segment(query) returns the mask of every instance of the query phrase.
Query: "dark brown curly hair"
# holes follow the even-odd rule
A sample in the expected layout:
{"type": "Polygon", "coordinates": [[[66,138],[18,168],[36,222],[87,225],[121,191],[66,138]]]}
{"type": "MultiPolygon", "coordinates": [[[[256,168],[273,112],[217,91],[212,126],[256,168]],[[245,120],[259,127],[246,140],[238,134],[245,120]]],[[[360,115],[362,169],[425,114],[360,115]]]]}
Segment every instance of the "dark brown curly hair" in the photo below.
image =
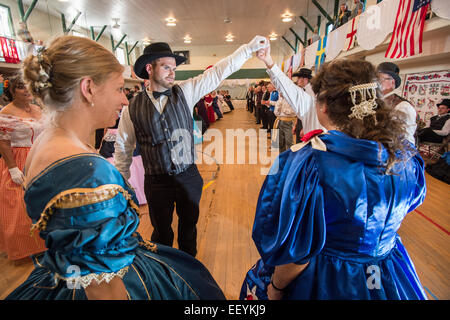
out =
{"type": "MultiPolygon", "coordinates": [[[[384,103],[380,89],[376,88],[377,96],[376,100],[377,105],[375,109],[376,113],[372,116],[366,116],[362,120],[354,118],[349,118],[353,104],[349,91],[349,88],[356,85],[377,82],[376,68],[369,62],[364,60],[354,59],[338,59],[328,63],[324,64],[317,75],[310,81],[314,92],[317,96],[317,104],[326,104],[328,118],[341,131],[355,138],[375,141],[383,145],[386,149],[389,156],[386,166],[386,173],[390,173],[393,165],[398,162],[404,161],[408,153],[406,149],[411,149],[404,143],[406,128],[406,124],[402,115],[395,112],[384,103]]],[[[356,98],[356,103],[361,102],[361,97],[358,92],[356,98]]]]}

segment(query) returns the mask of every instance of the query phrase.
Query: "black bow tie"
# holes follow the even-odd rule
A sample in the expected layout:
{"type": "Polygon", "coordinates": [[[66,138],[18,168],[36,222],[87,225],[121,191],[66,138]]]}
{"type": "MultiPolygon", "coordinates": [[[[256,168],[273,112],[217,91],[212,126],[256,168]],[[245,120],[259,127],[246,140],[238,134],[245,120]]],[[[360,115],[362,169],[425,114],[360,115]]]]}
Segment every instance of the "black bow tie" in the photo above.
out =
{"type": "Polygon", "coordinates": [[[169,97],[171,94],[171,90],[169,89],[163,92],[159,92],[155,91],[152,92],[155,99],[158,99],[161,95],[165,95],[169,97]]]}

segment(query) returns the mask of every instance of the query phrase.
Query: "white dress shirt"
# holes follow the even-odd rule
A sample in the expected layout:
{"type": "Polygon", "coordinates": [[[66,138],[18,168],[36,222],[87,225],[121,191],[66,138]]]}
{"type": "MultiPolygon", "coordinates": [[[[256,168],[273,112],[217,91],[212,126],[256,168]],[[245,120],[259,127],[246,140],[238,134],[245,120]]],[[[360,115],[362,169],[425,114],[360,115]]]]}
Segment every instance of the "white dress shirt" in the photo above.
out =
{"type": "MultiPolygon", "coordinates": [[[[185,97],[187,104],[192,110],[197,102],[204,96],[217,88],[221,82],[233,73],[239,70],[246,61],[252,57],[252,52],[247,45],[243,45],[235,51],[235,52],[216,63],[213,67],[205,71],[201,74],[193,78],[178,83],[185,97]]],[[[136,138],[133,124],[130,118],[128,106],[124,106],[118,127],[118,131],[116,137],[114,159],[116,167],[127,180],[130,176],[129,170],[132,160],[132,155],[136,145],[136,138]]],[[[162,113],[169,97],[162,95],[156,100],[150,90],[146,90],[148,96],[159,112],[162,113]]]]}
{"type": "MultiPolygon", "coordinates": [[[[405,114],[406,118],[405,117],[406,123],[406,137],[408,141],[415,145],[415,139],[414,135],[416,131],[417,126],[416,119],[417,114],[414,108],[411,104],[406,101],[402,101],[401,103],[397,104],[394,108],[394,110],[402,112],[405,114]]],[[[395,91],[393,91],[383,96],[385,98],[395,93],[395,91]]]]}
{"type": "Polygon", "coordinates": [[[297,115],[296,114],[292,108],[284,98],[280,96],[278,100],[277,102],[276,100],[274,112],[275,116],[280,117],[294,117],[297,115]]]}
{"type": "MultiPolygon", "coordinates": [[[[441,130],[434,130],[432,131],[438,135],[443,136],[445,136],[444,137],[450,134],[450,119],[448,119],[445,123],[441,130]]],[[[448,113],[443,115],[437,116],[440,117],[448,115],[448,113]]]]}
{"type": "Polygon", "coordinates": [[[278,66],[275,64],[271,69],[267,69],[267,73],[268,73],[272,82],[277,89],[283,96],[294,111],[299,119],[302,121],[303,129],[305,133],[316,129],[320,129],[327,131],[319,122],[315,108],[315,99],[310,84],[307,85],[304,90],[295,84],[289,77],[284,74],[278,66]]]}

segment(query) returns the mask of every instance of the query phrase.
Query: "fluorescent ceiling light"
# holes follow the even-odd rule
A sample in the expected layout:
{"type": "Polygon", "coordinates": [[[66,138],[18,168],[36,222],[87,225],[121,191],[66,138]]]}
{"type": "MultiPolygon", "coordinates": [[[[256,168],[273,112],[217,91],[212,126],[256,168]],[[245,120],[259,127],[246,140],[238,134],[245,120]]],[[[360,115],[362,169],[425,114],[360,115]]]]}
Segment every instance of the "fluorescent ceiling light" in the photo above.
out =
{"type": "Polygon", "coordinates": [[[292,21],[292,14],[288,12],[284,13],[281,17],[283,18],[282,21],[284,22],[288,22],[292,21]]]}
{"type": "Polygon", "coordinates": [[[165,19],[167,23],[165,24],[168,26],[176,26],[176,19],[174,18],[170,18],[172,17],[168,18],[165,19]]]}

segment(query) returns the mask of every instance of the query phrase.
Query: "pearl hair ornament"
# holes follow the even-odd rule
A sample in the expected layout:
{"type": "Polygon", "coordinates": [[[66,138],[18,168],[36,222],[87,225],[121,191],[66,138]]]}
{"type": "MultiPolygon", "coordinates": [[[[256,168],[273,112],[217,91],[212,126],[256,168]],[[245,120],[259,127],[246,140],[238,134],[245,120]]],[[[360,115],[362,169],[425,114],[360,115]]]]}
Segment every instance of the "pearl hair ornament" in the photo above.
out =
{"type": "MultiPolygon", "coordinates": [[[[353,107],[351,109],[352,112],[349,116],[349,118],[356,118],[361,120],[365,117],[369,115],[374,115],[376,114],[375,108],[377,107],[376,98],[376,88],[378,87],[378,83],[375,82],[357,85],[356,85],[349,88],[349,92],[353,103],[353,107]],[[361,99],[360,103],[356,105],[356,93],[359,92],[361,99]]],[[[376,123],[376,118],[374,116],[375,121],[376,123]]]]}

